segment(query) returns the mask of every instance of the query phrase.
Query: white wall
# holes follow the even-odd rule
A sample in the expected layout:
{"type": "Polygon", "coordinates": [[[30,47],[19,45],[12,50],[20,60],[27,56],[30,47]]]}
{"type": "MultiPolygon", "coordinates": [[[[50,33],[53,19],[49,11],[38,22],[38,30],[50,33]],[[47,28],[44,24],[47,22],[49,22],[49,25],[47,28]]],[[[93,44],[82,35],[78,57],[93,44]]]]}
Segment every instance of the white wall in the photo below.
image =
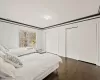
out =
{"type": "Polygon", "coordinates": [[[47,32],[46,33],[46,51],[49,52],[53,53],[58,54],[59,50],[59,45],[58,41],[59,43],[58,35],[58,31],[55,29],[53,29],[47,32]]]}
{"type": "Polygon", "coordinates": [[[19,47],[19,30],[24,30],[32,32],[36,32],[36,41],[37,39],[36,43],[36,47],[37,49],[41,49],[42,47],[42,31],[40,30],[29,28],[20,26],[7,23],[1,22],[0,23],[0,43],[8,47],[9,48],[15,48],[19,47]]]}
{"type": "Polygon", "coordinates": [[[18,42],[19,38],[18,35],[19,37],[18,28],[17,27],[11,24],[6,23],[2,22],[0,22],[0,43],[8,47],[9,48],[15,48],[19,47],[18,43],[19,45],[19,40],[18,42]]]}
{"type": "MultiPolygon", "coordinates": [[[[63,56],[65,57],[66,54],[65,53],[66,53],[66,46],[65,46],[66,42],[65,41],[66,39],[65,39],[65,30],[66,28],[77,27],[77,26],[80,27],[80,26],[83,26],[83,27],[86,26],[86,25],[83,24],[85,23],[86,21],[82,23],[81,21],[80,23],[75,23],[75,24],[66,25],[67,26],[57,27],[57,28],[47,29],[47,30],[44,30],[44,35],[46,34],[46,32],[51,32],[52,33],[53,30],[57,31],[58,32],[58,41],[60,42],[58,43],[59,46],[58,46],[59,47],[57,51],[58,51],[58,55],[63,56]]],[[[93,23],[97,23],[98,22],[98,19],[92,20],[90,22],[92,23],[93,22],[93,23]]],[[[45,41],[46,39],[45,39],[44,42],[45,43],[44,47],[47,47],[45,46],[46,44],[45,42],[47,42],[45,41]]],[[[52,46],[54,46],[51,42],[52,46]]],[[[91,25],[89,25],[90,27],[91,25]]],[[[54,34],[56,34],[54,33],[54,34]]],[[[56,37],[57,38],[57,36],[56,37]]],[[[88,24],[87,24],[88,25],[88,24]]],[[[51,35],[52,36],[52,35],[51,35]]],[[[46,38],[46,37],[45,38],[46,38]]],[[[51,52],[52,52],[52,51],[51,52]]]]}
{"type": "MultiPolygon", "coordinates": [[[[67,51],[65,50],[65,30],[66,28],[75,27],[77,26],[77,23],[76,24],[66,25],[67,26],[57,27],[57,28],[47,29],[47,30],[44,30],[44,36],[46,34],[46,32],[51,32],[52,33],[52,31],[54,31],[55,30],[56,32],[58,32],[58,36],[55,37],[58,38],[58,41],[59,43],[58,44],[59,46],[58,46],[58,50],[57,51],[58,51],[58,55],[65,57],[65,52],[67,51]]],[[[45,41],[46,39],[44,41],[45,44],[44,47],[47,47],[45,46],[46,44],[45,42],[47,42],[45,41]]],[[[55,46],[51,42],[52,46],[55,46]]],[[[53,33],[55,34],[54,32],[53,33]]],[[[52,35],[51,35],[52,36],[52,35]]],[[[45,37],[46,38],[46,37],[45,37]]],[[[53,38],[52,38],[53,39],[53,38]]]]}
{"type": "Polygon", "coordinates": [[[45,52],[46,50],[46,33],[43,29],[42,34],[42,48],[45,52]]]}
{"type": "Polygon", "coordinates": [[[36,42],[37,40],[36,47],[38,49],[43,49],[43,32],[40,30],[36,30],[36,42]]]}

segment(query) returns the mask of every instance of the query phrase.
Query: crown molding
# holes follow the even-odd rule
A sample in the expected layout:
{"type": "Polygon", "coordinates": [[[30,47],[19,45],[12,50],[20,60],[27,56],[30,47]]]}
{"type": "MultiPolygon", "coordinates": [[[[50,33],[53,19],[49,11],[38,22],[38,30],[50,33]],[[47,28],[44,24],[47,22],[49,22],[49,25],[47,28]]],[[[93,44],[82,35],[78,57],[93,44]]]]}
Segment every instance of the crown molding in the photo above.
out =
{"type": "Polygon", "coordinates": [[[36,26],[35,26],[23,23],[11,20],[10,19],[0,18],[0,22],[3,22],[16,25],[22,26],[35,29],[43,30],[44,29],[36,26]]]}
{"type": "Polygon", "coordinates": [[[95,14],[83,17],[76,19],[68,21],[61,23],[50,26],[42,28],[35,26],[23,23],[11,20],[10,19],[0,18],[0,21],[3,22],[12,24],[26,27],[40,30],[45,30],[59,27],[63,27],[63,26],[72,24],[81,22],[90,20],[100,18],[100,13],[96,13],[98,14],[95,14]]]}
{"type": "Polygon", "coordinates": [[[100,18],[100,13],[96,13],[98,14],[95,14],[83,17],[76,19],[68,21],[58,24],[50,26],[44,28],[44,30],[49,29],[60,27],[64,27],[63,26],[72,24],[81,22],[90,20],[100,18]]]}

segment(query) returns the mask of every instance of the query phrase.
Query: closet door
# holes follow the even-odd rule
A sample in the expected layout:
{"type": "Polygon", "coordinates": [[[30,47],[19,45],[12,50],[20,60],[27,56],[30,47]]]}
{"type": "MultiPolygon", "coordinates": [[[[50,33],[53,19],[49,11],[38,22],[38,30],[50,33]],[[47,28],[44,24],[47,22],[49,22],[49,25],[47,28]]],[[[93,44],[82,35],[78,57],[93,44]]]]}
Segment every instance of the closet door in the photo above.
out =
{"type": "Polygon", "coordinates": [[[97,24],[95,20],[90,20],[92,21],[86,21],[79,24],[79,35],[80,39],[79,40],[79,45],[78,43],[79,47],[79,60],[80,60],[92,63],[97,64],[98,59],[97,46],[97,24]]]}
{"type": "Polygon", "coordinates": [[[78,45],[76,44],[80,44],[78,42],[78,37],[79,39],[78,34],[78,27],[74,27],[76,28],[66,28],[66,57],[76,59],[78,59],[78,45]]]}
{"type": "Polygon", "coordinates": [[[56,54],[58,54],[58,46],[59,48],[58,43],[58,32],[55,30],[50,30],[46,32],[46,51],[49,52],[56,54]]]}
{"type": "Polygon", "coordinates": [[[67,43],[66,48],[66,53],[67,57],[74,58],[72,59],[77,59],[83,61],[97,64],[98,59],[97,48],[97,36],[96,38],[97,34],[97,30],[96,21],[94,20],[90,20],[92,21],[87,21],[79,23],[78,28],[67,29],[66,36],[66,45],[67,43]]]}

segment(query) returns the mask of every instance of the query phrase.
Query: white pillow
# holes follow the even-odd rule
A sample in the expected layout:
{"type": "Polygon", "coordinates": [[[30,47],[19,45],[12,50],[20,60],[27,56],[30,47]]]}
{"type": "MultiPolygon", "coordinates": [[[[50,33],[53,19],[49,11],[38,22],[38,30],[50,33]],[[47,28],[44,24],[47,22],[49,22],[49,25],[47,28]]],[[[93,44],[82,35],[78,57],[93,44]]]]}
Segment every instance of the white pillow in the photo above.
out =
{"type": "Polygon", "coordinates": [[[0,50],[5,53],[9,51],[9,49],[8,49],[2,45],[0,43],[0,50]]]}
{"type": "Polygon", "coordinates": [[[8,54],[6,55],[4,55],[3,58],[5,61],[11,64],[16,68],[20,68],[24,65],[22,63],[18,58],[18,57],[8,54]]]}
{"type": "Polygon", "coordinates": [[[0,50],[0,56],[5,55],[5,53],[0,50]]]}
{"type": "Polygon", "coordinates": [[[37,51],[33,48],[27,47],[25,48],[21,48],[11,49],[9,50],[9,54],[13,55],[18,56],[30,53],[36,52],[37,51]]]}
{"type": "Polygon", "coordinates": [[[0,56],[2,59],[4,55],[6,55],[4,52],[0,51],[0,56]]]}
{"type": "Polygon", "coordinates": [[[16,70],[14,66],[6,62],[0,57],[0,77],[3,78],[12,77],[10,78],[15,78],[15,70],[16,70]]]}
{"type": "Polygon", "coordinates": [[[26,53],[24,52],[28,49],[24,48],[18,48],[14,49],[10,49],[9,51],[9,54],[13,55],[18,56],[22,55],[24,53],[26,53]]]}

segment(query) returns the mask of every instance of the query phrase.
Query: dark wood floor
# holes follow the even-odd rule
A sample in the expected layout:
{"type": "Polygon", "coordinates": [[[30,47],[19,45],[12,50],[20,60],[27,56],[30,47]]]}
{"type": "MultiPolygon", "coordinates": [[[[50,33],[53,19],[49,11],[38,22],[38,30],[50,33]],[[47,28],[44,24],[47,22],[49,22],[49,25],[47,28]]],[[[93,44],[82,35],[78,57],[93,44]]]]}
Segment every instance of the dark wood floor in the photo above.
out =
{"type": "Polygon", "coordinates": [[[100,67],[95,65],[90,64],[83,62],[71,59],[65,58],[63,58],[63,64],[60,64],[60,66],[58,70],[58,75],[54,73],[53,73],[43,80],[100,80],[100,67]]]}

